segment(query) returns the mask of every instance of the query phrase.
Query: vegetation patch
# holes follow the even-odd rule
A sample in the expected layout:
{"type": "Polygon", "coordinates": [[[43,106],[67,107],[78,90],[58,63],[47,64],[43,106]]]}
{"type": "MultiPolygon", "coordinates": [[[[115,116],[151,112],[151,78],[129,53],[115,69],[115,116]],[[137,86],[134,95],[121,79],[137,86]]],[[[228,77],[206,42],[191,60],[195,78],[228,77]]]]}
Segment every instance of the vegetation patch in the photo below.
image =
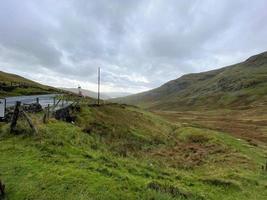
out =
{"type": "Polygon", "coordinates": [[[179,197],[184,199],[199,200],[204,200],[204,197],[203,197],[199,195],[194,194],[190,192],[185,191],[179,188],[172,185],[166,184],[162,184],[158,182],[152,181],[146,186],[150,189],[157,191],[157,192],[166,193],[173,197],[179,197]]]}
{"type": "Polygon", "coordinates": [[[153,149],[150,151],[152,156],[159,160],[163,161],[166,164],[172,167],[175,167],[187,169],[191,169],[202,165],[208,162],[210,158],[219,155],[223,155],[229,153],[229,150],[223,145],[213,140],[209,137],[202,134],[192,134],[190,129],[185,129],[181,135],[178,134],[177,138],[173,138],[175,141],[173,145],[167,145],[157,149],[153,149]]]}
{"type": "Polygon", "coordinates": [[[190,143],[194,143],[203,144],[207,143],[210,139],[210,138],[204,135],[198,134],[199,135],[193,134],[191,136],[190,134],[187,138],[187,141],[190,143]]]}
{"type": "Polygon", "coordinates": [[[168,141],[171,128],[166,121],[161,121],[161,119],[156,116],[142,112],[133,106],[129,106],[116,104],[106,104],[108,105],[94,106],[84,106],[81,108],[81,112],[78,112],[76,118],[77,119],[75,123],[85,132],[105,143],[111,151],[121,156],[125,156],[133,154],[135,155],[142,154],[142,152],[160,145],[164,144],[168,141]]]}
{"type": "Polygon", "coordinates": [[[237,181],[229,180],[214,178],[210,178],[206,179],[202,179],[202,180],[204,183],[216,186],[226,188],[224,189],[228,189],[241,190],[241,186],[240,185],[237,181]]]}

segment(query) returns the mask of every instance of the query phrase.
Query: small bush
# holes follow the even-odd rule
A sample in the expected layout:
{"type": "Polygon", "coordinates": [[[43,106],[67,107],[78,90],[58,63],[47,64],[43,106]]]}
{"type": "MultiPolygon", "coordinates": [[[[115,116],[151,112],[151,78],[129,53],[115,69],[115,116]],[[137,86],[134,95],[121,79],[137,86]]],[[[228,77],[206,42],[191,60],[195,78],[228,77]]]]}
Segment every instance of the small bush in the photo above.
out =
{"type": "Polygon", "coordinates": [[[187,139],[188,141],[194,143],[198,143],[202,144],[208,142],[210,140],[207,136],[201,135],[189,135],[187,139]]]}
{"type": "Polygon", "coordinates": [[[231,180],[227,180],[221,179],[212,178],[210,179],[203,179],[202,181],[205,183],[216,186],[221,187],[228,188],[228,189],[230,188],[238,190],[241,190],[241,188],[238,182],[235,182],[231,180]]]}

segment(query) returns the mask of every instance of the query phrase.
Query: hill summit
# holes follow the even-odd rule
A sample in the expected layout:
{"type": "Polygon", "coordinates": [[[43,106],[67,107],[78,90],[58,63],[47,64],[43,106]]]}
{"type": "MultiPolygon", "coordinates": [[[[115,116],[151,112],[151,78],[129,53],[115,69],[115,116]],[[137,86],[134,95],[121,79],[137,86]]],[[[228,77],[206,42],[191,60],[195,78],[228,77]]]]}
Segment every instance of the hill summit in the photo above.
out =
{"type": "Polygon", "coordinates": [[[267,52],[262,53],[251,57],[246,60],[246,61],[219,69],[200,73],[194,73],[185,75],[175,80],[170,81],[156,89],[122,98],[115,99],[114,102],[126,103],[140,106],[146,108],[160,110],[186,110],[204,108],[236,108],[265,105],[267,101],[267,52]]]}

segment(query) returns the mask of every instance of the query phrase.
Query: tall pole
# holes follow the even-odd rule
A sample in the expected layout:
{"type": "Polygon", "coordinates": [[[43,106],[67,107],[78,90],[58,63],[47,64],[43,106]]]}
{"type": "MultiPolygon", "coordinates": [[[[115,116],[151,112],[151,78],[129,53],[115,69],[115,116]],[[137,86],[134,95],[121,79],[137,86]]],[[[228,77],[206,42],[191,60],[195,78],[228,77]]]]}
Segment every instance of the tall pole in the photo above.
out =
{"type": "Polygon", "coordinates": [[[98,105],[100,105],[100,67],[98,67],[98,105]]]}

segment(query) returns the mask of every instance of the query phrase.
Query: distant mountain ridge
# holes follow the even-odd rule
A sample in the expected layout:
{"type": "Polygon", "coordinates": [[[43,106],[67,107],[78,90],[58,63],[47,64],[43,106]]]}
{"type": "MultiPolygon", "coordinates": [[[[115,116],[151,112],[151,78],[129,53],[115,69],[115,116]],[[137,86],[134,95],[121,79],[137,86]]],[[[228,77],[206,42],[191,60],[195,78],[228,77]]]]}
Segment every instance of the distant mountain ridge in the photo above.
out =
{"type": "Polygon", "coordinates": [[[175,80],[170,81],[158,88],[145,92],[121,98],[113,99],[114,102],[126,103],[140,106],[148,109],[165,110],[179,110],[201,108],[232,108],[266,104],[267,100],[267,52],[266,52],[250,57],[246,61],[233,65],[219,69],[206,72],[185,75],[175,80]]]}
{"type": "MultiPolygon", "coordinates": [[[[69,92],[78,94],[78,89],[76,88],[57,88],[41,84],[18,75],[1,71],[0,72],[0,97],[14,96],[25,95],[48,94],[55,93],[69,93],[69,92]]],[[[132,93],[122,92],[101,92],[100,95],[101,99],[105,100],[129,95],[132,93]]],[[[82,91],[83,95],[89,97],[93,98],[97,98],[98,94],[95,92],[88,90],[82,89],[82,91]]]]}
{"type": "MultiPolygon", "coordinates": [[[[122,92],[101,92],[100,94],[100,98],[104,100],[115,98],[126,96],[130,95],[130,93],[122,92]]],[[[87,96],[93,98],[97,98],[98,96],[97,92],[92,91],[84,89],[81,89],[82,94],[85,96],[87,96]]],[[[71,92],[78,94],[78,89],[76,88],[60,88],[60,89],[71,92]]]]}

